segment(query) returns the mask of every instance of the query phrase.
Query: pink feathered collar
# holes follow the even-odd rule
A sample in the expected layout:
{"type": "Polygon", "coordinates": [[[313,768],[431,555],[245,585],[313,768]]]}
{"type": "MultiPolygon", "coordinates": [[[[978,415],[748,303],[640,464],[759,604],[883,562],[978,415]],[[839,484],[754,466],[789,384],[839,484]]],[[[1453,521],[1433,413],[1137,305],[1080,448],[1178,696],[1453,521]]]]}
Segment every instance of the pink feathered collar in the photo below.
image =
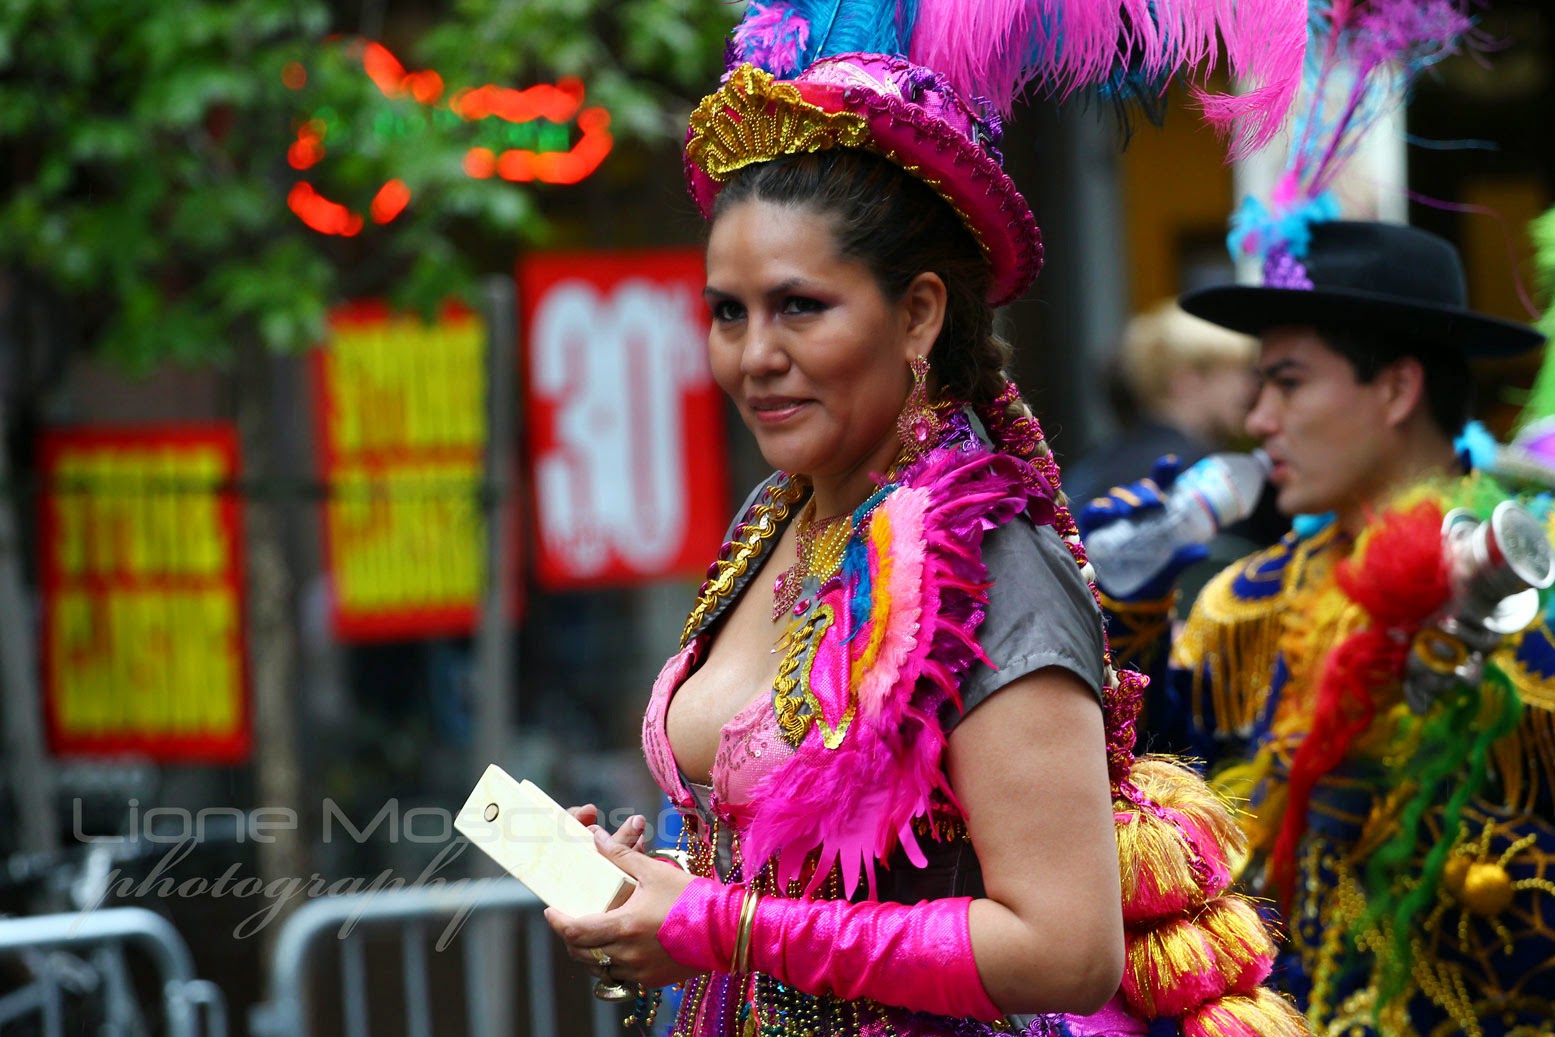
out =
{"type": "Polygon", "coordinates": [[[748,874],[775,855],[782,885],[802,874],[809,856],[817,855],[809,886],[813,891],[837,865],[850,898],[862,876],[874,896],[876,865],[900,848],[916,866],[928,863],[912,827],[915,819],[928,819],[936,796],[956,805],[942,766],[947,739],[937,715],[947,700],[960,706],[959,679],[977,662],[986,660],[974,637],[987,605],[987,571],[981,560],[983,535],[1027,510],[1038,520],[1051,517],[1051,501],[1034,497],[1031,466],[972,439],[930,451],[898,483],[884,487],[858,526],[840,575],[823,588],[809,618],[819,618],[800,658],[799,674],[812,724],[792,756],[763,777],[752,793],[754,812],[740,839],[748,874]]]}

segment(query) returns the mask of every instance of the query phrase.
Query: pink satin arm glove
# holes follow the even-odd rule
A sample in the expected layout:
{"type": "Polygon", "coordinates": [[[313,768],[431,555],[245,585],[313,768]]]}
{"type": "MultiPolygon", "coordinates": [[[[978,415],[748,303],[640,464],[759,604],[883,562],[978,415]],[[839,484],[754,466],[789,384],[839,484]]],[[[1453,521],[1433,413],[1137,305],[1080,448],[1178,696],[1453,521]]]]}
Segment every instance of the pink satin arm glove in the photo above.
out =
{"type": "MultiPolygon", "coordinates": [[[[748,963],[750,970],[767,974],[806,993],[870,1000],[911,1010],[993,1022],[1004,1015],[987,995],[974,961],[968,925],[970,898],[941,899],[908,905],[894,903],[798,900],[764,896],[757,905],[751,930],[748,963]]],[[[745,886],[724,886],[709,878],[698,878],[680,894],[657,934],[661,945],[678,964],[703,971],[731,972],[745,886]]]]}

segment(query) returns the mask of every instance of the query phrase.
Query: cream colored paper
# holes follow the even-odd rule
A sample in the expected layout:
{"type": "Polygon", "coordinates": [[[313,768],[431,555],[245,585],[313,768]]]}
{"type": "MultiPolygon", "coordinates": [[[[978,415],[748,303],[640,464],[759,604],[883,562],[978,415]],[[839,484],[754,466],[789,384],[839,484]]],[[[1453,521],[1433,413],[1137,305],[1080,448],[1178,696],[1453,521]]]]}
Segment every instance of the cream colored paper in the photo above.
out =
{"type": "Polygon", "coordinates": [[[495,764],[488,767],[455,820],[454,827],[545,902],[573,916],[603,911],[626,899],[636,882],[597,851],[590,830],[528,780],[518,781],[495,764]]]}

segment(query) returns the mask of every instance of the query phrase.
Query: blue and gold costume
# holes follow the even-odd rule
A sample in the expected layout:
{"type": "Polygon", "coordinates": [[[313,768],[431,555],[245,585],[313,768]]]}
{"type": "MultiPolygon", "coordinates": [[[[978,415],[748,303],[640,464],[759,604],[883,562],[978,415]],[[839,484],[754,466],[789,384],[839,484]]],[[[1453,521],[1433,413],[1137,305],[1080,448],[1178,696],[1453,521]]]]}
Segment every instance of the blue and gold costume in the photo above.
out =
{"type": "MultiPolygon", "coordinates": [[[[1555,640],[1547,616],[1488,655],[1484,685],[1438,703],[1423,717],[1412,715],[1402,698],[1402,672],[1368,681],[1377,710],[1342,760],[1316,783],[1308,805],[1286,923],[1290,931],[1274,979],[1303,1006],[1316,1034],[1430,1037],[1460,1033],[1514,1037],[1555,1034],[1555,674],[1555,640]]],[[[1149,705],[1159,730],[1175,717],[1178,734],[1232,791],[1248,797],[1251,853],[1242,880],[1254,892],[1274,895],[1265,870],[1284,816],[1292,760],[1314,723],[1325,664],[1340,644],[1367,625],[1370,616],[1336,579],[1337,563],[1363,552],[1370,530],[1357,543],[1332,527],[1307,538],[1294,535],[1227,568],[1206,586],[1172,647],[1164,695],[1149,705]]]]}

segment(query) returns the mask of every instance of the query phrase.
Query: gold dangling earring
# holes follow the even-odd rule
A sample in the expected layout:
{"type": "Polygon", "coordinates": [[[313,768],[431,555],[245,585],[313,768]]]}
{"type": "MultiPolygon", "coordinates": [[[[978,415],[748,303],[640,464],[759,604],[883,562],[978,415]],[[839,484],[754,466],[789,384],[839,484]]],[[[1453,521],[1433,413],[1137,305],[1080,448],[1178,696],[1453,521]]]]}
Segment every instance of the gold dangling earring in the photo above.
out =
{"type": "Polygon", "coordinates": [[[910,367],[913,378],[913,386],[895,425],[902,450],[892,471],[898,472],[912,464],[936,443],[945,425],[944,421],[928,400],[927,379],[930,367],[927,356],[919,355],[911,358],[910,367]]]}

